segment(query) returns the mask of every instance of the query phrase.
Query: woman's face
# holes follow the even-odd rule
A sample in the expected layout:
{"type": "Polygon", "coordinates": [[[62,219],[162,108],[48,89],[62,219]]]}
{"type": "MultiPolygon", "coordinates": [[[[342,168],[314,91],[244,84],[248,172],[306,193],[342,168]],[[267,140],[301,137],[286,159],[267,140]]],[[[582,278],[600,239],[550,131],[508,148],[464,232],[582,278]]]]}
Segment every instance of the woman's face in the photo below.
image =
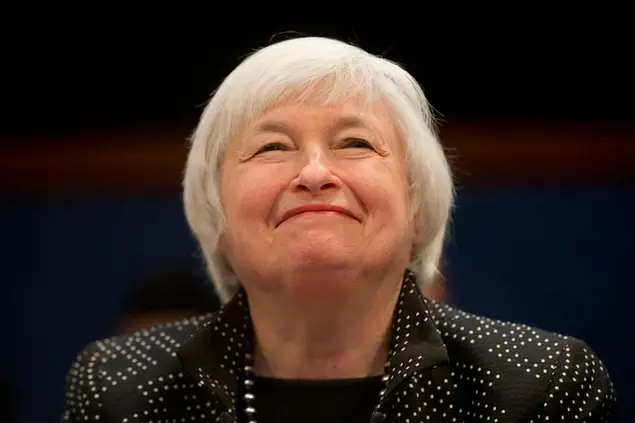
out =
{"type": "Polygon", "coordinates": [[[229,227],[221,238],[220,248],[226,255],[235,273],[249,291],[249,281],[298,281],[316,277],[326,279],[338,272],[354,269],[363,273],[396,265],[402,272],[408,261],[414,236],[408,213],[409,197],[403,146],[389,113],[380,103],[364,108],[355,100],[340,104],[321,106],[309,106],[288,102],[270,109],[258,120],[249,125],[229,143],[221,171],[221,196],[229,227]]]}

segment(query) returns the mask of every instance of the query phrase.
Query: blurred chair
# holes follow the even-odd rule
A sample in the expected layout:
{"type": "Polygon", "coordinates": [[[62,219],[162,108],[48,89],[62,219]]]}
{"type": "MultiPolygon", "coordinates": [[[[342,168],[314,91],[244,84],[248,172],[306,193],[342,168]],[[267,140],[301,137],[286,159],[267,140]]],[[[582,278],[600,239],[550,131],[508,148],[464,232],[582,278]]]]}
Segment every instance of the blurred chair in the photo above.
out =
{"type": "Polygon", "coordinates": [[[155,325],[216,311],[219,307],[219,300],[208,278],[187,267],[160,270],[138,281],[129,299],[125,304],[120,321],[119,332],[123,334],[131,333],[148,328],[155,325]]]}
{"type": "Polygon", "coordinates": [[[439,280],[433,284],[424,286],[422,292],[425,297],[441,303],[449,303],[449,295],[447,291],[447,284],[445,280],[439,280]]]}

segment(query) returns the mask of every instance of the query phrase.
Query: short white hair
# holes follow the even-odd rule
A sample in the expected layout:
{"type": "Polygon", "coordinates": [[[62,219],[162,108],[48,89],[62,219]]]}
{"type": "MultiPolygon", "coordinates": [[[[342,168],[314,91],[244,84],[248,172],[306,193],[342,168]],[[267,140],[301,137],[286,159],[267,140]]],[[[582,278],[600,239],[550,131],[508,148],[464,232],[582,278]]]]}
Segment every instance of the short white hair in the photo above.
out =
{"type": "Polygon", "coordinates": [[[231,72],[218,88],[207,105],[193,134],[184,176],[184,203],[187,220],[201,247],[211,278],[222,301],[227,302],[237,291],[239,284],[224,256],[218,253],[218,241],[227,224],[220,195],[220,171],[228,140],[248,124],[261,117],[267,109],[285,100],[291,99],[312,104],[325,104],[359,97],[368,104],[379,99],[390,107],[405,146],[407,173],[410,185],[410,216],[414,225],[420,232],[421,241],[413,246],[409,268],[417,277],[420,284],[428,284],[436,279],[443,249],[446,230],[453,203],[454,191],[450,167],[436,134],[434,119],[430,107],[421,87],[409,73],[395,63],[371,54],[355,46],[336,40],[316,36],[286,40],[263,48],[248,57],[231,72]]]}

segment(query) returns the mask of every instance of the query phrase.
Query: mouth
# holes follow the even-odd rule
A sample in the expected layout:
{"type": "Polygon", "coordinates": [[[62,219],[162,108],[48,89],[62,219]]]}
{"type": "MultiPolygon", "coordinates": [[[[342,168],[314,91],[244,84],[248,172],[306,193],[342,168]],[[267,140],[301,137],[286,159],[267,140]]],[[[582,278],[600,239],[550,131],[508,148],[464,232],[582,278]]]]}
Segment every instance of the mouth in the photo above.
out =
{"type": "Polygon", "coordinates": [[[308,213],[337,213],[342,215],[347,216],[358,221],[361,221],[356,215],[349,210],[343,207],[324,204],[308,204],[300,207],[293,208],[285,212],[277,226],[289,219],[294,217],[300,215],[308,213]]]}

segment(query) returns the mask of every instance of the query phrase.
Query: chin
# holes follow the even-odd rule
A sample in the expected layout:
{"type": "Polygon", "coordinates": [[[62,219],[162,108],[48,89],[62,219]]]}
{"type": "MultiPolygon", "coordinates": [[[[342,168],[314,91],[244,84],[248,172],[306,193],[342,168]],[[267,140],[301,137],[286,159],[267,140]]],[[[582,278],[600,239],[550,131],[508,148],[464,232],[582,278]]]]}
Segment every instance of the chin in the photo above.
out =
{"type": "Polygon", "coordinates": [[[346,298],[350,294],[355,291],[358,284],[357,278],[349,272],[356,267],[351,261],[333,257],[301,257],[295,256],[293,263],[288,263],[284,271],[287,287],[298,296],[297,299],[304,298],[313,301],[320,299],[346,298]]]}
{"type": "Polygon", "coordinates": [[[325,271],[340,269],[350,267],[355,260],[350,259],[353,255],[338,248],[308,248],[306,249],[297,249],[289,252],[287,256],[291,262],[292,267],[311,269],[321,269],[325,271]]]}

